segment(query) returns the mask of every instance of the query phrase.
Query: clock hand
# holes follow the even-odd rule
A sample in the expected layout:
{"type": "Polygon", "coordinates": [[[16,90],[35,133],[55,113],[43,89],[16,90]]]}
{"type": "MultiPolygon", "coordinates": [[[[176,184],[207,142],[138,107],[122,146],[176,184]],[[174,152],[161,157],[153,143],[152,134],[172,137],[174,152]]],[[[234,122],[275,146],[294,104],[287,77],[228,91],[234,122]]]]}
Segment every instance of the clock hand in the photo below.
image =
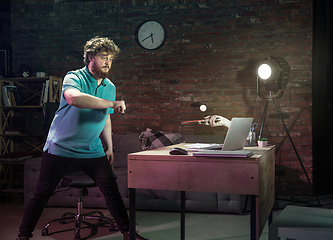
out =
{"type": "Polygon", "coordinates": [[[142,42],[146,40],[152,36],[150,36],[146,37],[146,38],[142,40],[142,42]]]}
{"type": "Polygon", "coordinates": [[[154,44],[153,38],[153,34],[151,33],[152,44],[153,42],[154,44]]]}
{"type": "MultiPolygon", "coordinates": [[[[142,40],[141,39],[142,42],[146,40],[151,37],[151,39],[153,35],[152,32],[149,36],[142,40]]],[[[152,39],[152,41],[153,41],[153,40],[152,39]]]]}

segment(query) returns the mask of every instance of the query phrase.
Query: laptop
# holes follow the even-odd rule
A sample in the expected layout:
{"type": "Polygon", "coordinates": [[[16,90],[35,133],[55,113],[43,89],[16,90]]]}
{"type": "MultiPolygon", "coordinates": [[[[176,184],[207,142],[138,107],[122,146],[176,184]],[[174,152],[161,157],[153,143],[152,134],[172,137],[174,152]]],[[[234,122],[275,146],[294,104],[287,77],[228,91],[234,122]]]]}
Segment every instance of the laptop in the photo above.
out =
{"type": "Polygon", "coordinates": [[[222,150],[226,150],[231,151],[236,150],[240,150],[244,148],[246,141],[248,135],[253,122],[253,118],[232,118],[231,123],[226,135],[223,146],[222,145],[222,150]]]}
{"type": "MultiPolygon", "coordinates": [[[[220,147],[220,151],[216,150],[214,151],[216,155],[217,154],[222,150],[223,151],[230,151],[241,150],[244,148],[249,131],[253,122],[253,118],[232,118],[230,126],[228,130],[223,145],[222,143],[222,148],[220,147]]],[[[204,151],[201,151],[193,153],[193,156],[196,156],[208,154],[212,154],[212,151],[207,151],[207,153],[204,151]]],[[[216,149],[216,144],[213,144],[212,148],[209,148],[209,146],[206,146],[205,150],[209,150],[216,149]]],[[[245,156],[249,157],[249,153],[245,156]]]]}

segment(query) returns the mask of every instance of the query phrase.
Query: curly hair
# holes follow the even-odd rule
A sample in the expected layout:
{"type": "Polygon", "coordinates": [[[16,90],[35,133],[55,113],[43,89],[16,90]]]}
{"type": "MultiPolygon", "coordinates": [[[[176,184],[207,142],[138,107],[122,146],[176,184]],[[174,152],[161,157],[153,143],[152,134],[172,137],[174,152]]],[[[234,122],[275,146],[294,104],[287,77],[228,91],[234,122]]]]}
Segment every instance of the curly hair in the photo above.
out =
{"type": "Polygon", "coordinates": [[[88,65],[90,61],[88,57],[93,57],[97,55],[100,52],[106,52],[113,55],[115,59],[118,55],[120,51],[119,47],[110,39],[106,37],[101,37],[97,36],[87,41],[84,47],[84,56],[83,54],[85,64],[88,65]]]}

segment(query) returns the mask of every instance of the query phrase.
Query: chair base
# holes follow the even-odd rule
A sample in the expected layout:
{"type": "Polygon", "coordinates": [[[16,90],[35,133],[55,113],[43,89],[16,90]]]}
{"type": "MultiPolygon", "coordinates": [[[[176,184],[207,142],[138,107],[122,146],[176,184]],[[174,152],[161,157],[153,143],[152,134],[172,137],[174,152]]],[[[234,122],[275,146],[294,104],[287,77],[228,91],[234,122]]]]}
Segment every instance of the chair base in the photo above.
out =
{"type": "Polygon", "coordinates": [[[99,221],[100,222],[107,221],[108,224],[109,222],[109,231],[115,231],[119,230],[115,223],[113,219],[106,217],[105,217],[103,213],[99,211],[94,211],[84,214],[78,214],[70,212],[67,212],[63,214],[62,218],[55,219],[50,221],[46,224],[41,232],[42,236],[46,236],[50,235],[48,229],[49,225],[54,222],[58,222],[61,224],[67,224],[73,222],[75,222],[75,240],[77,240],[81,239],[80,231],[81,227],[81,225],[85,219],[95,219],[99,221]]]}
{"type": "Polygon", "coordinates": [[[277,240],[283,238],[290,240],[295,239],[309,240],[316,239],[325,240],[329,240],[333,239],[333,230],[332,211],[331,209],[318,208],[314,207],[310,207],[294,206],[288,205],[274,220],[269,227],[269,240],[277,240]]]}

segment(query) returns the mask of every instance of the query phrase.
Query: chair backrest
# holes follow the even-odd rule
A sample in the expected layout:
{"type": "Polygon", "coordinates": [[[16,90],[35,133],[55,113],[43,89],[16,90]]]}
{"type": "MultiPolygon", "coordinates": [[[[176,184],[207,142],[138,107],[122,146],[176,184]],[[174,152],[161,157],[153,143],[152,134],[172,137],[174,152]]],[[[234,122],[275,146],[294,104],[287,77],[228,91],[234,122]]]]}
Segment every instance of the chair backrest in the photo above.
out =
{"type": "Polygon", "coordinates": [[[55,114],[59,106],[59,103],[55,102],[45,102],[43,105],[43,112],[44,116],[43,123],[43,133],[44,141],[46,140],[49,129],[55,114]]]}

